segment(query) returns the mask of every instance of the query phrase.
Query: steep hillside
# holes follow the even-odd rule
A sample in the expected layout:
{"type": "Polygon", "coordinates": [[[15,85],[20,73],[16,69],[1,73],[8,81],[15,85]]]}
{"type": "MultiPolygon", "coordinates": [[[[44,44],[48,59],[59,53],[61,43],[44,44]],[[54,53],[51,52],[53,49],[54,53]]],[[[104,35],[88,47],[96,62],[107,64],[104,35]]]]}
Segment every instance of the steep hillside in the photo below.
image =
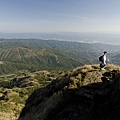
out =
{"type": "Polygon", "coordinates": [[[108,64],[105,71],[100,71],[98,65],[86,65],[82,67],[79,67],[69,72],[53,81],[48,85],[46,87],[35,90],[33,94],[27,99],[25,106],[22,111],[20,115],[19,120],[112,120],[116,120],[120,119],[120,114],[119,116],[120,107],[119,109],[120,103],[120,67],[115,66],[110,64],[109,66],[108,64]]]}

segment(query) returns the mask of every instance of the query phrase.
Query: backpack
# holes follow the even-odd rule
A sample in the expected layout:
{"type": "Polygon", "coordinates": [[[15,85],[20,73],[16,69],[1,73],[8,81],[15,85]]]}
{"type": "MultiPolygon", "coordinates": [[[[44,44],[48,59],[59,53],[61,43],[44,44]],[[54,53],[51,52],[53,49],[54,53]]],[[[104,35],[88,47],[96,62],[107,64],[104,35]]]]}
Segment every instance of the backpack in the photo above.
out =
{"type": "Polygon", "coordinates": [[[103,55],[99,57],[99,61],[103,61],[103,55]]]}

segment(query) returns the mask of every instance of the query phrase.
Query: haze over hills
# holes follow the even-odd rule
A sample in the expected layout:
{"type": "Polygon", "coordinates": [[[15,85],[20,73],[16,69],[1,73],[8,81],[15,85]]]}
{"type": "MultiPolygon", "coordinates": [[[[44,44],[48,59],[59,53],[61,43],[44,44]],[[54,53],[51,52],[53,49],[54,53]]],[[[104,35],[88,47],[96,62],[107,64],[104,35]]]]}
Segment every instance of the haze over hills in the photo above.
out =
{"type": "Polygon", "coordinates": [[[28,39],[32,38],[32,39],[34,38],[39,39],[54,40],[67,41],[71,41],[76,42],[76,41],[80,42],[95,43],[100,43],[109,44],[120,45],[120,36],[119,34],[105,33],[96,33],[92,32],[88,33],[80,32],[55,32],[51,33],[0,33],[0,38],[11,39],[28,39]]]}

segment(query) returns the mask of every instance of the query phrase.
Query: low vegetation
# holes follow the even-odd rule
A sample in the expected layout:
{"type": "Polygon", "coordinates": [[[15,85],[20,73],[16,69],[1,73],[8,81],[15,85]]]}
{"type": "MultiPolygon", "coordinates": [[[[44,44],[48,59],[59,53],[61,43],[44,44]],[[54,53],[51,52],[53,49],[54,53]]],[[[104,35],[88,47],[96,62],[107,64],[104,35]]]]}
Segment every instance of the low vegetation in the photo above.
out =
{"type": "MultiPolygon", "coordinates": [[[[32,94],[27,100],[25,106],[22,111],[20,115],[19,120],[37,119],[40,120],[50,120],[73,119],[96,120],[100,119],[99,118],[103,119],[105,118],[104,113],[106,111],[110,108],[113,110],[112,106],[117,107],[114,103],[111,107],[107,106],[107,95],[110,97],[108,103],[112,104],[110,101],[114,99],[112,94],[108,94],[111,92],[114,93],[118,91],[119,85],[117,88],[116,84],[117,85],[119,81],[120,71],[120,67],[114,65],[108,64],[105,71],[100,71],[99,69],[99,65],[84,65],[86,66],[76,68],[71,71],[68,72],[64,75],[51,82],[50,84],[45,87],[44,88],[35,90],[32,94]],[[96,114],[97,106],[98,105],[102,105],[95,99],[99,99],[104,100],[105,98],[105,108],[103,105],[104,110],[102,109],[98,106],[100,113],[99,110],[96,114]],[[100,112],[102,112],[103,116],[101,116],[100,112]],[[96,98],[99,96],[101,98],[96,98]],[[103,110],[104,112],[100,111],[103,110]]],[[[119,101],[118,97],[116,97],[115,101],[119,102],[119,101]]],[[[108,119],[110,114],[113,115],[111,112],[109,114],[107,111],[108,119]]]]}
{"type": "Polygon", "coordinates": [[[62,75],[64,73],[59,73],[55,71],[47,72],[49,71],[43,70],[45,71],[41,71],[31,72],[33,73],[26,71],[20,71],[16,74],[8,74],[0,76],[0,112],[1,120],[13,120],[14,117],[14,120],[17,119],[21,111],[25,104],[25,102],[34,90],[45,87],[47,85],[57,77],[62,75]]]}

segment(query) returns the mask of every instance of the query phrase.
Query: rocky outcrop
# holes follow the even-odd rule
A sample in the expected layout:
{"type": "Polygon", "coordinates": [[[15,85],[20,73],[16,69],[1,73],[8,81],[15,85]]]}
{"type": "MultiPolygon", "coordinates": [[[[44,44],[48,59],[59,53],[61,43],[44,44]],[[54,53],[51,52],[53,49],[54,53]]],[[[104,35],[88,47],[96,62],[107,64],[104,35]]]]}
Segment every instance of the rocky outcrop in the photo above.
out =
{"type": "Polygon", "coordinates": [[[120,109],[119,105],[120,105],[120,74],[120,68],[115,66],[109,65],[107,66],[105,71],[100,71],[98,65],[85,65],[87,66],[77,68],[67,73],[63,76],[53,81],[47,86],[43,88],[35,90],[33,94],[30,96],[26,102],[26,104],[22,111],[20,115],[19,120],[112,120],[116,120],[120,119],[119,113],[120,109]]]}

